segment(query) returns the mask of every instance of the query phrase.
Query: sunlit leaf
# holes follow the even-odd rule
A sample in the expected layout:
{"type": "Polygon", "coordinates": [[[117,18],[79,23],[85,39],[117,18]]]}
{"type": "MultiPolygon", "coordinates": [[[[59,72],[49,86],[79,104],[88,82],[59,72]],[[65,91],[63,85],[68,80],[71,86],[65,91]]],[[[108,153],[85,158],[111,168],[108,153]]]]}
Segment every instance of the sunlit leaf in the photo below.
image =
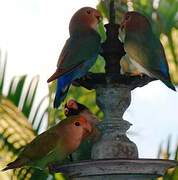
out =
{"type": "Polygon", "coordinates": [[[27,92],[25,98],[22,109],[23,112],[28,118],[33,104],[33,103],[37,88],[39,80],[39,76],[37,76],[33,78],[30,83],[28,89],[27,87],[27,92]]]}
{"type": "Polygon", "coordinates": [[[2,53],[0,50],[0,95],[2,95],[2,91],[4,86],[4,81],[6,68],[7,60],[7,54],[6,52],[4,60],[2,60],[2,53]]]}
{"type": "Polygon", "coordinates": [[[18,108],[20,100],[21,99],[22,91],[24,87],[24,84],[26,79],[26,75],[22,76],[14,77],[11,81],[8,94],[7,97],[10,101],[11,100],[18,108]]]}

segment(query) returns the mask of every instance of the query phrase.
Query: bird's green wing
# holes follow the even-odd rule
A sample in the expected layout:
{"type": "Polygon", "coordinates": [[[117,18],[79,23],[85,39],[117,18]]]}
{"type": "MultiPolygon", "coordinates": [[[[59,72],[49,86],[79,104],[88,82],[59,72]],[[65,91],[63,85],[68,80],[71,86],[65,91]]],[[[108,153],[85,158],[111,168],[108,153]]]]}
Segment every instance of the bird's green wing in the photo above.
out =
{"type": "Polygon", "coordinates": [[[170,78],[168,65],[163,47],[159,39],[151,32],[147,33],[149,34],[141,34],[143,33],[135,34],[136,33],[132,34],[131,33],[127,36],[126,37],[124,45],[126,51],[128,55],[145,69],[148,71],[151,76],[161,80],[164,84],[170,88],[175,91],[175,88],[172,83],[170,78]]]}
{"type": "Polygon", "coordinates": [[[143,33],[135,34],[131,34],[131,33],[127,36],[126,37],[124,46],[127,53],[130,57],[154,75],[156,73],[164,75],[168,74],[168,66],[163,48],[159,40],[155,36],[152,32],[147,33],[149,34],[141,34],[143,33]]]}
{"type": "Polygon", "coordinates": [[[58,134],[56,133],[55,128],[57,127],[54,127],[52,128],[36,137],[36,138],[23,149],[19,157],[21,158],[23,157],[27,158],[31,160],[36,160],[41,158],[45,156],[54,149],[59,142],[60,142],[60,138],[58,134]]]}
{"type": "Polygon", "coordinates": [[[82,67],[83,63],[84,63],[89,60],[96,59],[98,54],[99,54],[100,48],[100,38],[99,34],[95,31],[93,30],[91,30],[85,33],[83,31],[81,34],[77,33],[78,34],[72,34],[70,38],[67,40],[61,53],[57,64],[57,69],[55,73],[46,81],[49,82],[50,82],[67,73],[71,71],[75,68],[81,65],[82,67]]]}
{"type": "Polygon", "coordinates": [[[58,148],[60,152],[58,153],[65,153],[63,152],[64,150],[63,142],[63,138],[65,135],[69,124],[70,125],[72,122],[73,121],[80,117],[78,116],[71,116],[73,117],[69,117],[64,120],[63,120],[56,125],[52,127],[46,131],[39,135],[33,140],[28,144],[27,144],[21,152],[19,156],[21,158],[23,157],[31,159],[29,160],[34,160],[39,159],[47,155],[57,147],[59,147],[58,148]]]}
{"type": "Polygon", "coordinates": [[[58,70],[63,70],[69,71],[78,65],[81,64],[87,60],[88,60],[95,56],[99,53],[100,47],[100,37],[98,33],[93,30],[90,31],[90,32],[79,34],[73,35],[67,40],[65,45],[60,55],[57,66],[58,70]]]}

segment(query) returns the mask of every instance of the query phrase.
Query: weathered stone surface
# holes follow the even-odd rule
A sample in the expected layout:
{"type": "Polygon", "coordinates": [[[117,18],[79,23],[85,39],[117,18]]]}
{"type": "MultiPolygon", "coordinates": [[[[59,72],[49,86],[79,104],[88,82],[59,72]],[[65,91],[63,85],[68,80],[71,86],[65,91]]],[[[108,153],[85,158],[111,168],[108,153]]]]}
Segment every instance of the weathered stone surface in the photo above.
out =
{"type": "Polygon", "coordinates": [[[105,160],[97,160],[83,161],[76,163],[74,163],[60,167],[57,169],[69,175],[70,179],[75,180],[129,180],[150,180],[157,177],[164,175],[165,171],[169,168],[174,167],[177,165],[177,161],[170,160],[166,160],[144,159],[139,159],[135,160],[131,159],[127,160],[117,159],[109,159],[105,160]]]}
{"type": "Polygon", "coordinates": [[[141,177],[137,175],[126,175],[128,176],[120,175],[121,176],[115,175],[105,175],[104,177],[102,176],[89,177],[75,178],[70,179],[73,180],[150,180],[155,178],[155,176],[153,176],[147,175],[147,177],[143,176],[145,177],[141,177]]]}
{"type": "Polygon", "coordinates": [[[130,141],[126,135],[126,131],[128,130],[131,125],[129,122],[122,119],[123,114],[129,105],[130,104],[131,96],[130,91],[126,87],[112,86],[106,86],[104,87],[98,87],[97,92],[97,103],[101,108],[105,115],[104,120],[101,122],[100,127],[102,134],[100,140],[96,142],[92,148],[92,153],[91,155],[93,160],[86,161],[82,161],[68,164],[62,166],[60,165],[54,166],[53,171],[56,172],[62,172],[69,176],[69,180],[150,180],[159,176],[163,176],[167,169],[173,167],[177,165],[176,161],[153,159],[138,159],[138,151],[136,145],[131,141],[130,141]]]}
{"type": "Polygon", "coordinates": [[[91,154],[92,159],[100,159],[121,158],[134,159],[138,158],[138,151],[136,145],[131,141],[130,141],[126,135],[126,131],[128,130],[131,125],[128,121],[123,120],[122,117],[124,113],[130,104],[131,100],[131,93],[129,89],[125,86],[126,87],[122,86],[107,85],[102,87],[101,86],[96,89],[96,92],[97,96],[96,101],[98,105],[104,113],[104,119],[99,126],[102,132],[102,136],[98,142],[94,144],[93,148],[92,149],[92,156],[91,154]]]}

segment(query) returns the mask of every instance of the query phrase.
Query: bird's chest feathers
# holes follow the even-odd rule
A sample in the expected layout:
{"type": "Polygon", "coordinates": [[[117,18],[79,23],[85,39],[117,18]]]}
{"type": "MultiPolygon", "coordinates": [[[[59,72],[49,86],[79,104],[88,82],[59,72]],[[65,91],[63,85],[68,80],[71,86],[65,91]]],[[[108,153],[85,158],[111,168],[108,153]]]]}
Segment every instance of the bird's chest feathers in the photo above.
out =
{"type": "Polygon", "coordinates": [[[139,72],[147,75],[151,77],[151,75],[149,71],[148,71],[141,65],[131,58],[130,59],[131,63],[135,66],[133,67],[137,67],[136,68],[139,72]]]}
{"type": "Polygon", "coordinates": [[[138,71],[145,74],[149,76],[151,76],[150,72],[145,68],[145,64],[144,60],[148,59],[144,56],[143,49],[140,49],[137,45],[135,41],[134,43],[134,37],[133,40],[128,40],[128,38],[126,37],[124,45],[124,48],[126,52],[129,57],[132,64],[136,67],[138,71]]]}
{"type": "Polygon", "coordinates": [[[70,136],[70,138],[64,138],[64,140],[62,144],[63,144],[63,147],[64,151],[68,152],[66,153],[71,153],[76,149],[78,148],[81,142],[82,138],[83,137],[79,136],[73,135],[75,136],[70,136]]]}

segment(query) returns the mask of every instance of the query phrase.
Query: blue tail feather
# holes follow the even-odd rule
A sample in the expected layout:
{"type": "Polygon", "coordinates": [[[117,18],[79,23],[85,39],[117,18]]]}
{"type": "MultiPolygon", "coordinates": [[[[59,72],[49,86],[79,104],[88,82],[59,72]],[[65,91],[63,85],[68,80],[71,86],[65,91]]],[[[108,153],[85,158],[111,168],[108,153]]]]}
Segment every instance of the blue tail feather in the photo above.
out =
{"type": "Polygon", "coordinates": [[[65,98],[67,95],[67,93],[73,78],[71,73],[64,75],[58,79],[57,80],[57,86],[55,98],[54,103],[54,108],[58,108],[61,103],[65,98]]]}
{"type": "Polygon", "coordinates": [[[67,95],[67,93],[72,82],[72,81],[85,75],[94,63],[96,60],[97,54],[92,57],[92,58],[88,60],[80,66],[77,67],[70,72],[64,75],[57,79],[57,86],[55,98],[54,103],[54,108],[58,108],[60,104],[65,98],[67,95]]]}

